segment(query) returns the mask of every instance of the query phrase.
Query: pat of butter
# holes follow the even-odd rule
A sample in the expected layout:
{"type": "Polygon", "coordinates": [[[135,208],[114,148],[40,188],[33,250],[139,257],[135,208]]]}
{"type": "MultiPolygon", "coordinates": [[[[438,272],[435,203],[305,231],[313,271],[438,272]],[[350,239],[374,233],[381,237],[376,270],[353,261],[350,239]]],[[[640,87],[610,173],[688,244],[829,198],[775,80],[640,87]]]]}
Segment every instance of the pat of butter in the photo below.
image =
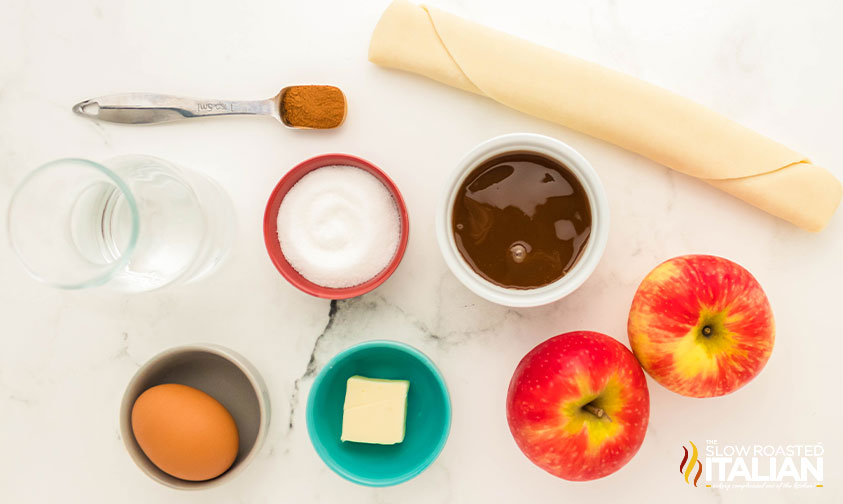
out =
{"type": "Polygon", "coordinates": [[[372,379],[360,376],[352,376],[347,381],[347,387],[344,405],[341,440],[362,443],[389,445],[403,442],[405,433],[407,398],[410,381],[402,380],[372,379]]]}

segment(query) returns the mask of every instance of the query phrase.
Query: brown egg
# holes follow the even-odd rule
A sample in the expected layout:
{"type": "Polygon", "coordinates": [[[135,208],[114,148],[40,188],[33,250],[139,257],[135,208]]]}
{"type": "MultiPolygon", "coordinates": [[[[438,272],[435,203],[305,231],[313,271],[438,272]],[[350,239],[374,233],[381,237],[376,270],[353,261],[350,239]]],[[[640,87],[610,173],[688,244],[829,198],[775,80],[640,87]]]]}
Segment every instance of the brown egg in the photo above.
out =
{"type": "Polygon", "coordinates": [[[238,452],[239,436],[234,419],[224,406],[211,396],[195,388],[177,384],[165,384],[153,387],[142,393],[133,404],[131,420],[133,432],[138,444],[147,457],[161,470],[177,478],[192,481],[202,481],[214,478],[222,474],[232,465],[238,452]]]}

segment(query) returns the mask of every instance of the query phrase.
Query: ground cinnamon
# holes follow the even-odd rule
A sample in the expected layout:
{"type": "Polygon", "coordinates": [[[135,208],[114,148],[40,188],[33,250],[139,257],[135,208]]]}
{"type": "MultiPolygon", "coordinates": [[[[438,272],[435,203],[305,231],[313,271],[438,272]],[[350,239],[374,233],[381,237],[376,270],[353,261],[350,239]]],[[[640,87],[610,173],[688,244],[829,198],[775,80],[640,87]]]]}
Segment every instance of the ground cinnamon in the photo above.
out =
{"type": "Polygon", "coordinates": [[[283,122],[289,126],[303,128],[325,129],[337,127],[344,121],[346,113],[346,103],[345,96],[339,88],[333,86],[319,85],[308,85],[306,86],[293,86],[288,88],[281,97],[280,114],[283,122]]]}

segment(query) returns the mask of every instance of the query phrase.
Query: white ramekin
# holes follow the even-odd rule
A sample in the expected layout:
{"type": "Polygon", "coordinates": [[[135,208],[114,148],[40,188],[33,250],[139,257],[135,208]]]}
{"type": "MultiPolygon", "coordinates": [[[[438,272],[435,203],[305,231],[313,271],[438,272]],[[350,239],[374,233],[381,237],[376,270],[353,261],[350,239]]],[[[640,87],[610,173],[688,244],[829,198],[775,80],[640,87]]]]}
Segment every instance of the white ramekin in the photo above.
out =
{"type": "Polygon", "coordinates": [[[462,158],[445,186],[436,216],[436,233],[440,249],[447,265],[454,275],[472,292],[494,303],[514,307],[530,307],[543,305],[559,300],[577,289],[594,271],[605,249],[608,238],[609,222],[609,211],[607,198],[601,180],[588,161],[570,146],[558,140],[542,135],[526,133],[515,133],[495,137],[480,144],[462,158]],[[571,170],[583,186],[590,204],[592,224],[590,236],[580,258],[571,270],[560,279],[543,287],[532,289],[510,289],[493,284],[476,273],[462,256],[457,247],[452,229],[453,207],[457,191],[473,169],[483,162],[495,156],[514,151],[532,152],[546,156],[559,162],[571,170]]]}

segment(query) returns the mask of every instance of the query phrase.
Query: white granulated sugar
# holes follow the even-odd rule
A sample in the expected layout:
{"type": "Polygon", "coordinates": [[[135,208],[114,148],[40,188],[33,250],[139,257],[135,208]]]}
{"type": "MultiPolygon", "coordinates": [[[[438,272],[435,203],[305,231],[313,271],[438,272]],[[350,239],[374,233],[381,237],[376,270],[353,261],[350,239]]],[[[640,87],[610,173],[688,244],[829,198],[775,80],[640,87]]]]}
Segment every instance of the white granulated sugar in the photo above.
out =
{"type": "Polygon", "coordinates": [[[278,236],[282,251],[289,264],[309,281],[325,287],[334,288],[352,287],[372,279],[387,267],[396,253],[401,233],[398,208],[389,190],[374,175],[353,166],[335,165],[318,168],[303,177],[287,192],[280,205],[277,222],[278,236]]]}

